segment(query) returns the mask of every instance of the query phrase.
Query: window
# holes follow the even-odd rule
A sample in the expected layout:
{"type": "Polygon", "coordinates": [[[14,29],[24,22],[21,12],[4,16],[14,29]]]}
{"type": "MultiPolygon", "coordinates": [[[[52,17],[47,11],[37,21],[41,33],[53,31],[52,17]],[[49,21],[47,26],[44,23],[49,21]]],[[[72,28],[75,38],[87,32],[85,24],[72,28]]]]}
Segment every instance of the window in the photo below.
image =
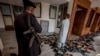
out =
{"type": "Polygon", "coordinates": [[[2,11],[2,13],[5,17],[5,15],[9,16],[10,15],[11,16],[10,6],[5,4],[0,4],[1,9],[2,11]]]}
{"type": "Polygon", "coordinates": [[[23,13],[24,8],[20,6],[13,5],[12,7],[13,7],[14,16],[15,16],[19,14],[23,13]]]}
{"type": "Polygon", "coordinates": [[[52,5],[50,5],[50,8],[49,11],[50,9],[49,14],[50,19],[56,19],[56,15],[57,7],[52,5]]]}

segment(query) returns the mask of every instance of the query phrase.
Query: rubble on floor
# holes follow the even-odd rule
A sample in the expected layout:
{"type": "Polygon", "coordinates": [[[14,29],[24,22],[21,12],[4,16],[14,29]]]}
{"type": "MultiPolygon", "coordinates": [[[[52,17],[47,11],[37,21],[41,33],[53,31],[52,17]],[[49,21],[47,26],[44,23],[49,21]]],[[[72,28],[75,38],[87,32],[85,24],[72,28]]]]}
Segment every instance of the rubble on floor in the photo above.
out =
{"type": "Polygon", "coordinates": [[[55,52],[55,56],[72,56],[74,55],[67,52],[77,53],[76,52],[80,53],[84,56],[85,56],[90,53],[92,52],[90,51],[94,51],[95,52],[96,51],[92,43],[94,42],[94,37],[99,35],[100,33],[100,32],[96,32],[98,33],[93,33],[83,36],[81,36],[73,40],[73,39],[68,42],[68,44],[67,42],[65,46],[60,49],[58,49],[56,45],[57,43],[57,39],[59,35],[58,34],[46,35],[42,36],[42,41],[45,45],[49,45],[53,52],[55,52]]]}

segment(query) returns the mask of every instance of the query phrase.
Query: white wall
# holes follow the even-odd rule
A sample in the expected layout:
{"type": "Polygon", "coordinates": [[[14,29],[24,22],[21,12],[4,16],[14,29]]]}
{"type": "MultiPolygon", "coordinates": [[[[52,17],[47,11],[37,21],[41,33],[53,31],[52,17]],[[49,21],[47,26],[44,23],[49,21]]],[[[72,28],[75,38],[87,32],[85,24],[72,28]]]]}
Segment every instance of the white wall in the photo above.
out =
{"type": "MultiPolygon", "coordinates": [[[[54,31],[55,29],[55,20],[57,19],[50,19],[49,16],[49,12],[50,4],[48,3],[42,2],[41,4],[42,6],[41,11],[42,9],[41,14],[41,18],[37,18],[37,19],[40,24],[40,20],[45,20],[49,21],[49,27],[48,32],[56,32],[54,31]]],[[[0,2],[13,4],[14,5],[23,6],[22,3],[17,2],[17,0],[15,0],[16,2],[17,3],[13,2],[9,2],[13,0],[9,0],[7,3],[7,0],[4,0],[0,1],[0,2]]],[[[12,14],[12,18],[15,18],[13,16],[13,12],[11,10],[12,14]]],[[[2,22],[0,22],[1,23],[2,23],[0,26],[4,27],[2,22]]],[[[0,21],[2,21],[1,19],[0,21]]],[[[12,8],[11,7],[11,9],[12,9],[12,8]]]]}
{"type": "Polygon", "coordinates": [[[51,19],[49,21],[49,32],[52,32],[50,33],[55,32],[55,23],[56,25],[55,20],[51,19]]]}
{"type": "MultiPolygon", "coordinates": [[[[49,12],[50,4],[48,3],[42,2],[42,13],[41,11],[42,15],[41,13],[41,18],[37,18],[37,19],[40,24],[40,20],[45,20],[49,21],[49,27],[48,32],[54,32],[59,33],[59,28],[57,28],[57,18],[55,19],[50,19],[49,16],[49,12]]],[[[69,2],[68,9],[68,13],[71,14],[73,4],[73,0],[70,0],[69,2]]],[[[1,2],[9,3],[14,5],[18,5],[22,6],[22,3],[16,2],[17,3],[11,2],[7,2],[7,0],[2,0],[1,2]]],[[[11,1],[13,0],[9,0],[11,1]]],[[[57,7],[59,7],[58,5],[57,7]]],[[[16,0],[16,1],[17,1],[18,0],[16,0]]],[[[67,3],[67,0],[66,1],[67,3]]],[[[58,10],[57,9],[57,11],[58,11],[58,10]]],[[[57,14],[58,14],[58,13],[57,12],[57,14]]]]}
{"type": "Polygon", "coordinates": [[[74,0],[69,0],[68,9],[67,13],[71,15],[73,6],[74,0]]]}
{"type": "Polygon", "coordinates": [[[100,8],[100,0],[92,0],[91,3],[91,8],[98,7],[100,8]]]}
{"type": "Polygon", "coordinates": [[[50,19],[49,16],[49,12],[50,4],[48,3],[42,2],[42,11],[41,18],[38,18],[38,21],[42,20],[46,20],[49,21],[49,27],[48,32],[55,32],[55,20],[57,19],[50,19]]]}
{"type": "Polygon", "coordinates": [[[41,14],[41,18],[37,18],[37,19],[40,24],[40,20],[44,20],[49,21],[49,23],[48,32],[53,33],[51,32],[55,32],[55,23],[56,25],[55,20],[57,19],[50,19],[49,16],[49,12],[50,4],[48,3],[43,2],[41,3],[42,5],[41,11],[42,9],[41,14]]]}

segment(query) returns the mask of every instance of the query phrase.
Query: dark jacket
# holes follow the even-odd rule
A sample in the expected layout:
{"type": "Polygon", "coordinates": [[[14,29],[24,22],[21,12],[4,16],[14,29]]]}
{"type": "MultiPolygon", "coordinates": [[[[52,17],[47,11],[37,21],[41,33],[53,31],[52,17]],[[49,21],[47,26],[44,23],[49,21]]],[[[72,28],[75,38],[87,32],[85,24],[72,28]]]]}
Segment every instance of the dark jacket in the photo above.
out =
{"type": "MultiPolygon", "coordinates": [[[[28,22],[28,15],[30,15],[31,23],[31,24],[34,28],[37,33],[39,33],[43,30],[42,29],[38,22],[37,21],[35,16],[31,14],[25,13],[18,15],[15,19],[14,26],[15,24],[16,39],[17,37],[18,46],[19,52],[19,56],[29,56],[29,42],[32,36],[32,34],[31,33],[26,35],[25,37],[23,34],[23,32],[27,31],[29,29],[28,22]],[[27,37],[26,38],[26,36],[27,36],[27,37]]],[[[36,43],[32,46],[36,46],[34,45],[39,46],[38,43],[38,41],[37,40],[33,41],[36,43]]]]}

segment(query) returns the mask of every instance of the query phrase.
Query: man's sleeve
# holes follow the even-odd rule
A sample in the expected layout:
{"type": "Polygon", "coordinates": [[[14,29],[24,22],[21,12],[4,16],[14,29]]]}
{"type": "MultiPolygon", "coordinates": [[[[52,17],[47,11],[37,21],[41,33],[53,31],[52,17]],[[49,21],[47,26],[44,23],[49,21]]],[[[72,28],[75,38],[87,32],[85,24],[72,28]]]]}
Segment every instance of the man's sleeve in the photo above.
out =
{"type": "Polygon", "coordinates": [[[35,17],[32,17],[32,25],[34,28],[36,32],[41,33],[42,31],[42,29],[35,17]]]}

